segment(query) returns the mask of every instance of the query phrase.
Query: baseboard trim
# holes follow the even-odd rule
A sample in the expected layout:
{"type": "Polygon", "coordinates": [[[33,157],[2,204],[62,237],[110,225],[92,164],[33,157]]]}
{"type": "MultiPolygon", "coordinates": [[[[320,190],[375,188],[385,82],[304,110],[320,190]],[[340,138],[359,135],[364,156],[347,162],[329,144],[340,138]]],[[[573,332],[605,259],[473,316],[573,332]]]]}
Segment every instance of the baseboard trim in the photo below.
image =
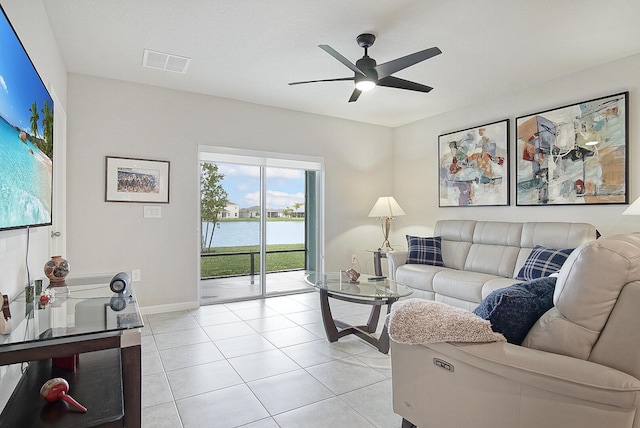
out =
{"type": "Polygon", "coordinates": [[[173,304],[169,304],[161,305],[140,307],[141,314],[144,315],[156,314],[161,313],[196,309],[200,306],[198,301],[191,301],[189,302],[182,302],[173,304]]]}

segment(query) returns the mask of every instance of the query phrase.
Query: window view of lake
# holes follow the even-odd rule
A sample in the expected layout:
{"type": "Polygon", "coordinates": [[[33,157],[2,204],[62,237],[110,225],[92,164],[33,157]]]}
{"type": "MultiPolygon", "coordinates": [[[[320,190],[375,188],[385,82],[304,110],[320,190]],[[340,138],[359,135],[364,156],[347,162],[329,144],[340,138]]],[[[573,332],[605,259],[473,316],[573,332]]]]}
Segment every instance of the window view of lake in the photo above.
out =
{"type": "MultiPolygon", "coordinates": [[[[260,223],[256,221],[237,221],[235,222],[221,222],[216,229],[213,238],[212,247],[226,247],[237,246],[258,245],[260,241],[260,223]]],[[[300,244],[304,243],[305,233],[305,221],[266,221],[266,245],[285,244],[300,244]]],[[[206,223],[202,223],[202,228],[203,238],[206,230],[206,223]]],[[[211,230],[211,224],[208,229],[211,230]]]]}

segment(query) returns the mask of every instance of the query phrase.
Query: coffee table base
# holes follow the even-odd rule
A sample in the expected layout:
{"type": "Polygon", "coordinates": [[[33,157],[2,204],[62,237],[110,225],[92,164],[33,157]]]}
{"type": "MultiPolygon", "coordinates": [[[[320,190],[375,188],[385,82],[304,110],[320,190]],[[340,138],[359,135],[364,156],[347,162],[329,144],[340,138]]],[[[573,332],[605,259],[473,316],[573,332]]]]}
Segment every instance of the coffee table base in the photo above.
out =
{"type": "Polygon", "coordinates": [[[341,295],[336,295],[326,290],[319,290],[320,296],[321,310],[325,331],[329,342],[335,342],[342,337],[353,334],[366,341],[377,348],[380,352],[386,354],[389,350],[389,339],[386,324],[382,330],[378,339],[371,333],[375,333],[380,315],[381,306],[387,305],[387,314],[390,312],[391,306],[398,298],[391,298],[364,300],[364,299],[351,298],[341,295]],[[366,325],[354,326],[333,318],[329,303],[329,297],[358,304],[368,304],[373,306],[366,325]]]}

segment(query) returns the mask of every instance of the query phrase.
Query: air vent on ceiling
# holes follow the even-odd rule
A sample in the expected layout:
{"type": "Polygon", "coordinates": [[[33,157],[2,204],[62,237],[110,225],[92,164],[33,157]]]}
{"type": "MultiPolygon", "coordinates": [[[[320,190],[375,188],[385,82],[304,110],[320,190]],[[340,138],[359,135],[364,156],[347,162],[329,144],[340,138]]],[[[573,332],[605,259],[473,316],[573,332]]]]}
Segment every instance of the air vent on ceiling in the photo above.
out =
{"type": "Polygon", "coordinates": [[[145,49],[143,57],[143,66],[149,68],[178,73],[185,73],[191,61],[191,58],[169,54],[145,49]]]}

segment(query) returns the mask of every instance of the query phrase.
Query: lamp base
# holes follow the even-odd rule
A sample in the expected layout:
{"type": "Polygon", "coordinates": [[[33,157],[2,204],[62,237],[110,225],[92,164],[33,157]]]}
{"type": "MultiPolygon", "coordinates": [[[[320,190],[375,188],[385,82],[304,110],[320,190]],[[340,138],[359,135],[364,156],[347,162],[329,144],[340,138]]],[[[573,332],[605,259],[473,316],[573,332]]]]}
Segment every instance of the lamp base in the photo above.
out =
{"type": "Polygon", "coordinates": [[[391,247],[389,242],[388,241],[384,241],[386,242],[383,242],[382,246],[378,248],[378,251],[385,252],[392,251],[393,249],[393,247],[391,247]]]}
{"type": "Polygon", "coordinates": [[[391,224],[392,217],[384,217],[382,220],[382,225],[381,223],[384,240],[382,246],[378,249],[381,251],[388,252],[386,251],[394,250],[393,249],[390,245],[388,238],[391,224]]]}

